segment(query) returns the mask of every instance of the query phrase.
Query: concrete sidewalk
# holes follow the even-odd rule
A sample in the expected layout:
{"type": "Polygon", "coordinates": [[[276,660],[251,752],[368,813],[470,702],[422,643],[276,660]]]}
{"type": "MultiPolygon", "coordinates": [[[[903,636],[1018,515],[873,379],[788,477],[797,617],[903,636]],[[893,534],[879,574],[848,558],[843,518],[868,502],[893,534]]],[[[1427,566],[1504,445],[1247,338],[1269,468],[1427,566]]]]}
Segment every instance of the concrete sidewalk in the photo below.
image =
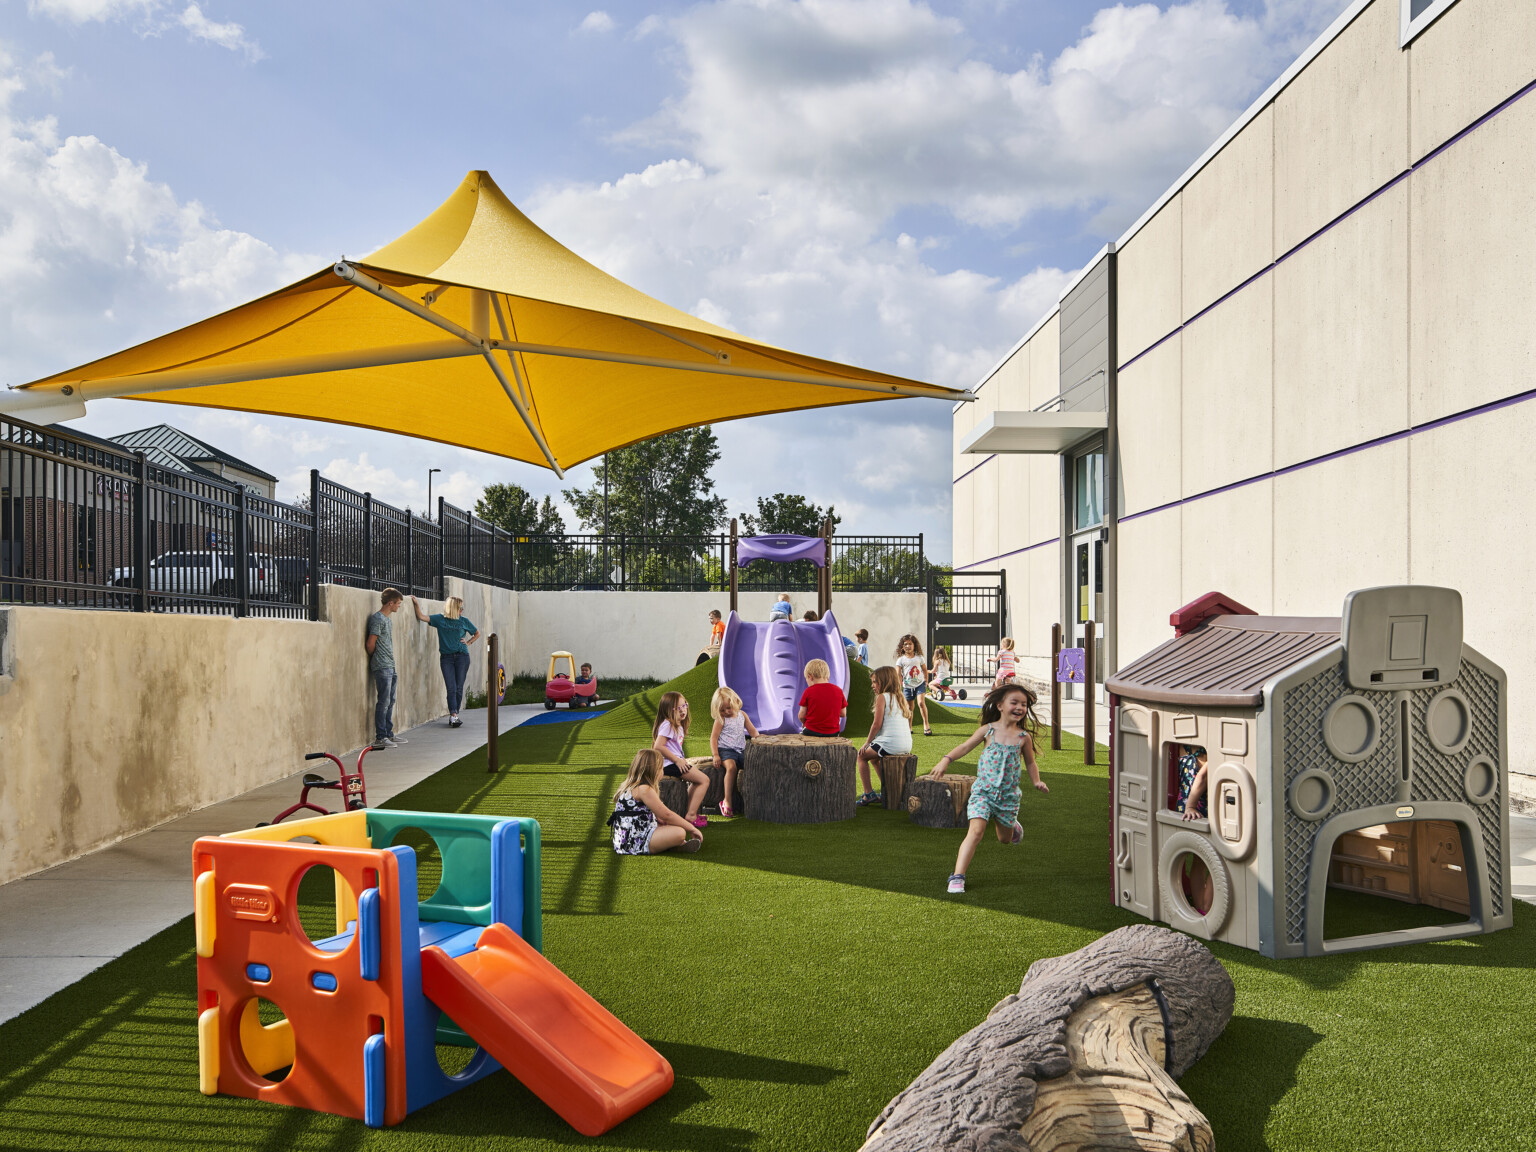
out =
{"type": "MultiPolygon", "coordinates": [[[[335,772],[330,762],[304,763],[289,777],[194,812],[42,872],[0,886],[0,1022],[13,1017],[190,914],[191,844],[200,836],[221,834],[267,821],[298,799],[303,771],[335,772]]],[[[399,748],[372,752],[365,762],[368,801],[376,806],[483,745],[488,737],[485,709],[465,710],[463,727],[451,730],[439,719],[404,733],[410,742],[399,748]]],[[[543,704],[503,705],[498,714],[503,732],[544,711],[543,704]]],[[[338,807],[333,793],[315,794],[322,807],[338,807]]],[[[350,765],[355,762],[355,750],[341,758],[350,765]]]]}

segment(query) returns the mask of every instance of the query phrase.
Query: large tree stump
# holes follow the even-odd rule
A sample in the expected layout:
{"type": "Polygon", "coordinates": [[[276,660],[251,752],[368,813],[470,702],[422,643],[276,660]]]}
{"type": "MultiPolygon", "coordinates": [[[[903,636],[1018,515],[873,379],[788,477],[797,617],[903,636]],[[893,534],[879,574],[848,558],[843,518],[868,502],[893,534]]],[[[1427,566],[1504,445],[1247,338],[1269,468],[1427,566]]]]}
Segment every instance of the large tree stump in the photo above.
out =
{"type": "Polygon", "coordinates": [[[913,823],[926,827],[941,828],[964,827],[967,823],[966,811],[975,776],[947,774],[939,779],[928,776],[918,777],[909,784],[905,803],[913,823]]]}
{"type": "Polygon", "coordinates": [[[1035,962],[1016,993],[997,1003],[986,1020],[958,1039],[882,1111],[869,1130],[863,1152],[916,1152],[942,1148],[968,1152],[1084,1152],[1090,1149],[1122,1149],[1140,1152],[1207,1152],[1214,1147],[1209,1124],[1173,1081],[1199,1059],[1230,1020],[1235,997],[1231,978],[1206,948],[1190,937],[1145,923],[1117,929],[1075,953],[1035,962]]]}
{"type": "Polygon", "coordinates": [[[748,745],[745,764],[737,777],[737,790],[744,802],[744,811],[754,819],[780,823],[815,823],[852,819],[856,813],[855,801],[857,754],[854,745],[843,737],[818,737],[789,734],[758,737],[748,745]]]}
{"type": "Polygon", "coordinates": [[[917,756],[909,753],[883,756],[878,764],[885,808],[889,810],[905,809],[910,784],[916,778],[917,756]]]}

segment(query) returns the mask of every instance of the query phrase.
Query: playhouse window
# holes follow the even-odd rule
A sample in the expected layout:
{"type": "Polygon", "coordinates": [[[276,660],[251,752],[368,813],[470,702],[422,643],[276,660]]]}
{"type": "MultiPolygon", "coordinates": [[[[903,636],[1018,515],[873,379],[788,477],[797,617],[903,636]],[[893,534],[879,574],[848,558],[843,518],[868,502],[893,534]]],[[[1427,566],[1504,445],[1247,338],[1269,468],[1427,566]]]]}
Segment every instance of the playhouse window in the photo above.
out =
{"type": "Polygon", "coordinates": [[[1454,4],[1457,0],[1400,0],[1401,6],[1400,27],[1401,25],[1400,46],[1405,47],[1440,16],[1454,4]]]}
{"type": "MultiPolygon", "coordinates": [[[[1207,751],[1203,746],[1170,742],[1166,747],[1167,751],[1165,776],[1166,782],[1166,806],[1169,811],[1183,814],[1185,788],[1193,782],[1201,766],[1200,761],[1203,756],[1208,767],[1207,751]]],[[[1205,789],[1202,783],[1202,792],[1197,798],[1197,812],[1200,818],[1206,818],[1205,789]]]]}
{"type": "Polygon", "coordinates": [[[1324,911],[1324,936],[1331,939],[1461,922],[1470,918],[1467,864],[1460,825],[1450,821],[1420,820],[1375,825],[1343,833],[1334,844],[1329,864],[1327,900],[1324,911]]]}

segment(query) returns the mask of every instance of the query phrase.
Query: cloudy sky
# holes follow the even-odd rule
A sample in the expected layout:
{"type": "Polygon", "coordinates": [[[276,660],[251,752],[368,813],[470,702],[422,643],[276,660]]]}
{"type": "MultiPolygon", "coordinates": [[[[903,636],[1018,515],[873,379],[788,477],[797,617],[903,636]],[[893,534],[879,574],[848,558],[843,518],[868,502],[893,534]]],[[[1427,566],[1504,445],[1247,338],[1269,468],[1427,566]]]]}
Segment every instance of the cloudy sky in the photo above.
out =
{"type": "MultiPolygon", "coordinates": [[[[0,383],[19,384],[172,329],[388,241],[431,211],[471,168],[484,168],[538,224],[591,261],[664,301],[773,344],[945,384],[968,387],[1049,308],[1072,273],[1140,214],[1342,9],[1346,0],[1218,0],[1105,7],[1077,0],[774,0],[579,4],[493,0],[0,0],[0,383]]],[[[715,477],[733,512],[749,509],[756,495],[785,489],[838,505],[846,532],[927,533],[935,559],[950,554],[949,409],[938,402],[912,400],[718,425],[724,456],[715,477]]],[[[466,451],[348,428],[123,401],[97,402],[80,426],[105,435],[168,420],[280,476],[279,496],[298,497],[310,467],[394,503],[424,506],[428,468],[441,467],[434,492],[468,508],[486,483],[511,480],[556,497],[561,486],[547,470],[466,451]]]]}

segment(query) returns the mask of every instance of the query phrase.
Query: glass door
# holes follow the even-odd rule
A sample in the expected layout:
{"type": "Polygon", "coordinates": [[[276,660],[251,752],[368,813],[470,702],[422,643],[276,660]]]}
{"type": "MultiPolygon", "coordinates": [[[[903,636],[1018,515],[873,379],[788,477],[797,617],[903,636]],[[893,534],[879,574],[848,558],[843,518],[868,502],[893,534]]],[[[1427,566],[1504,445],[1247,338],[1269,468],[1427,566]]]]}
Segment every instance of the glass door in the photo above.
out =
{"type": "Polygon", "coordinates": [[[1103,683],[1104,563],[1103,499],[1103,447],[1094,447],[1073,457],[1070,471],[1072,482],[1071,507],[1073,532],[1070,547],[1072,579],[1068,634],[1070,647],[1083,647],[1086,640],[1086,624],[1091,619],[1095,626],[1094,668],[1096,683],[1103,683]]]}

